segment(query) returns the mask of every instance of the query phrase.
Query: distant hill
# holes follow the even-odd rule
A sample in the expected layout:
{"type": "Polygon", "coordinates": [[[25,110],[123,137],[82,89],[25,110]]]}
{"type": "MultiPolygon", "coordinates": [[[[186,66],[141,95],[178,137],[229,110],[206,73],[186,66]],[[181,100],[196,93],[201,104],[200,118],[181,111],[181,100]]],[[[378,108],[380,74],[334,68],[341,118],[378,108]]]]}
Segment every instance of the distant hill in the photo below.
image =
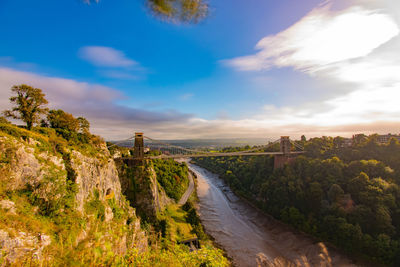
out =
{"type": "MultiPolygon", "coordinates": [[[[248,145],[250,146],[267,144],[269,141],[273,141],[272,139],[264,138],[232,138],[228,139],[194,139],[172,140],[159,140],[159,141],[173,145],[180,146],[187,148],[209,148],[207,149],[213,148],[236,147],[240,147],[248,145]]],[[[108,141],[114,143],[119,143],[120,146],[127,147],[133,147],[133,141],[128,141],[120,143],[118,140],[108,141]]]]}

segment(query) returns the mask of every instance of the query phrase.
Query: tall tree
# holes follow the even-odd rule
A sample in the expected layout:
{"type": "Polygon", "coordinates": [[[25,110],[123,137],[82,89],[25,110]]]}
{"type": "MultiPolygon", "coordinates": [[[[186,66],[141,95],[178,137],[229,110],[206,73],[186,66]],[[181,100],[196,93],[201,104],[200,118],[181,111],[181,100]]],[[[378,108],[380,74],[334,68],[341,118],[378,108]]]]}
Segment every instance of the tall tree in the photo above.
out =
{"type": "Polygon", "coordinates": [[[10,110],[5,110],[3,115],[16,119],[20,119],[25,122],[29,130],[32,128],[33,124],[38,122],[41,114],[46,114],[49,109],[45,107],[48,103],[42,90],[38,88],[34,88],[25,84],[16,85],[11,88],[11,91],[16,95],[9,98],[12,103],[13,103],[14,107],[10,110]]]}

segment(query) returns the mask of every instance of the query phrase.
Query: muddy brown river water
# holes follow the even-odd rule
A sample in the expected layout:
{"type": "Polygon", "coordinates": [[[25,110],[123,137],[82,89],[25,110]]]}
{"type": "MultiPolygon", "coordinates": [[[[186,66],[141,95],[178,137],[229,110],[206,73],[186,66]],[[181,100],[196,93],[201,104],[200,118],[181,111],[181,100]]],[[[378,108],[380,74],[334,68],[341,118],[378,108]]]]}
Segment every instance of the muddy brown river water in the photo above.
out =
{"type": "Polygon", "coordinates": [[[233,261],[234,265],[239,267],[258,266],[356,266],[348,258],[305,235],[294,231],[289,227],[266,215],[237,197],[231,191],[218,176],[196,165],[189,164],[189,168],[197,175],[197,191],[199,199],[199,214],[207,233],[212,236],[219,245],[225,249],[228,255],[233,261]]]}

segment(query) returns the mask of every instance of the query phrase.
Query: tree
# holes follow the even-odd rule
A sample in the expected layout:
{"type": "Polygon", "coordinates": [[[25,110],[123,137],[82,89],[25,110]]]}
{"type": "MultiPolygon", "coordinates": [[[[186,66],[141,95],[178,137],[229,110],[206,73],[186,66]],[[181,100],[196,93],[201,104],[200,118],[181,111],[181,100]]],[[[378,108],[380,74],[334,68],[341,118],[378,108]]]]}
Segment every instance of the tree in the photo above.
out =
{"type": "Polygon", "coordinates": [[[77,119],[79,124],[79,129],[82,133],[87,134],[89,133],[90,124],[88,120],[86,118],[82,117],[78,117],[77,119]]]}
{"type": "Polygon", "coordinates": [[[330,188],[328,192],[328,197],[331,203],[334,203],[339,201],[343,195],[344,193],[343,189],[337,184],[333,184],[330,188]]]}
{"type": "MultiPolygon", "coordinates": [[[[208,5],[205,0],[145,0],[146,4],[151,12],[157,17],[170,21],[175,22],[196,23],[203,19],[207,15],[208,11],[208,5]]],[[[89,4],[93,2],[98,3],[100,0],[82,0],[86,3],[89,4]]]]}
{"type": "Polygon", "coordinates": [[[27,129],[29,130],[32,128],[33,124],[38,122],[41,114],[46,114],[48,110],[45,106],[49,102],[45,99],[45,95],[41,89],[32,87],[24,84],[16,85],[11,88],[11,91],[17,95],[10,97],[10,101],[15,105],[11,110],[5,110],[3,115],[16,119],[20,119],[27,124],[27,129]]]}
{"type": "Polygon", "coordinates": [[[60,110],[50,110],[47,117],[49,123],[51,128],[62,129],[67,130],[71,132],[77,132],[79,129],[79,121],[71,114],[59,109],[60,110]]]}

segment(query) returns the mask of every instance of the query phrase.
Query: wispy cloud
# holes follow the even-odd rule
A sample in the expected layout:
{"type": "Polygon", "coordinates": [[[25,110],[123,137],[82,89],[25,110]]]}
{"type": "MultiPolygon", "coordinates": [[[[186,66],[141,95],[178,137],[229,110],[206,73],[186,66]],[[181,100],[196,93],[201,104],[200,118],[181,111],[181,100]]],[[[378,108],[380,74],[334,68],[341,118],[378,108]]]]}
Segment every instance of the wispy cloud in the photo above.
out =
{"type": "Polygon", "coordinates": [[[86,46],[79,49],[78,56],[82,59],[97,67],[99,75],[109,78],[124,80],[137,80],[143,77],[143,76],[146,71],[147,70],[143,67],[136,61],[126,56],[124,52],[111,47],[97,46],[86,46]]]}
{"type": "MultiPolygon", "coordinates": [[[[0,111],[10,107],[8,99],[11,94],[10,89],[12,85],[26,83],[43,89],[50,103],[50,108],[60,108],[72,113],[76,116],[84,116],[90,120],[93,132],[102,136],[109,140],[124,139],[132,135],[135,131],[143,131],[149,136],[159,139],[211,138],[256,137],[277,137],[281,135],[290,135],[297,138],[302,134],[309,136],[317,136],[325,134],[338,135],[350,135],[355,132],[381,132],[397,132],[400,127],[400,122],[390,117],[391,120],[359,123],[347,125],[332,125],[328,123],[322,124],[309,119],[309,115],[312,114],[312,107],[305,106],[300,109],[286,108],[277,108],[273,106],[266,106],[262,115],[251,118],[238,120],[230,119],[226,116],[221,116],[217,119],[213,120],[202,119],[192,115],[173,110],[151,111],[140,108],[133,108],[119,105],[114,102],[124,97],[119,91],[109,87],[66,79],[51,77],[5,68],[0,68],[0,111]],[[291,120],[294,112],[298,114],[297,120],[291,120]]],[[[396,102],[395,97],[391,106],[396,102]]]]}
{"type": "MultiPolygon", "coordinates": [[[[327,4],[318,7],[292,26],[277,34],[268,36],[259,41],[256,48],[260,51],[254,54],[223,61],[224,63],[240,71],[262,72],[273,68],[290,67],[326,83],[321,85],[321,91],[332,81],[338,86],[336,94],[321,102],[313,102],[313,95],[308,95],[309,102],[292,106],[278,108],[270,105],[258,117],[258,121],[267,116],[271,125],[303,125],[319,129],[351,129],[353,125],[369,125],[366,129],[371,129],[373,125],[388,125],[383,122],[391,122],[398,127],[400,119],[400,107],[396,100],[400,98],[400,56],[398,52],[400,48],[400,23],[396,16],[400,11],[400,3],[395,1],[349,1],[346,7],[338,10],[332,8],[337,1],[326,1],[327,4]]],[[[379,132],[383,129],[376,128],[375,131],[379,132]]]]}
{"type": "Polygon", "coordinates": [[[127,57],[123,52],[110,47],[98,46],[86,46],[79,49],[79,56],[83,59],[96,66],[103,67],[130,67],[134,66],[138,64],[137,62],[127,57]]]}
{"type": "Polygon", "coordinates": [[[289,28],[275,35],[271,35],[264,38],[257,43],[256,48],[259,52],[253,55],[246,56],[224,61],[227,64],[239,70],[249,71],[270,69],[272,67],[292,67],[299,70],[306,71],[316,71],[330,64],[366,56],[378,47],[399,34],[399,27],[391,16],[376,10],[367,9],[361,6],[353,6],[341,11],[331,11],[331,2],[321,7],[316,8],[298,22],[289,28]]]}
{"type": "Polygon", "coordinates": [[[178,98],[182,101],[187,101],[193,98],[194,96],[194,94],[192,93],[186,93],[182,95],[178,98]]]}
{"type": "Polygon", "coordinates": [[[69,79],[49,77],[28,72],[18,71],[13,69],[0,67],[0,111],[11,107],[8,99],[11,95],[11,86],[18,84],[25,83],[43,90],[50,104],[50,108],[62,109],[77,116],[83,116],[89,119],[92,125],[93,132],[101,135],[108,139],[118,139],[130,136],[134,131],[143,130],[152,131],[163,128],[170,127],[169,125],[183,124],[190,119],[193,115],[181,113],[175,110],[151,111],[144,109],[127,107],[116,104],[117,101],[125,98],[121,92],[115,89],[105,86],[76,81],[69,79]]]}

